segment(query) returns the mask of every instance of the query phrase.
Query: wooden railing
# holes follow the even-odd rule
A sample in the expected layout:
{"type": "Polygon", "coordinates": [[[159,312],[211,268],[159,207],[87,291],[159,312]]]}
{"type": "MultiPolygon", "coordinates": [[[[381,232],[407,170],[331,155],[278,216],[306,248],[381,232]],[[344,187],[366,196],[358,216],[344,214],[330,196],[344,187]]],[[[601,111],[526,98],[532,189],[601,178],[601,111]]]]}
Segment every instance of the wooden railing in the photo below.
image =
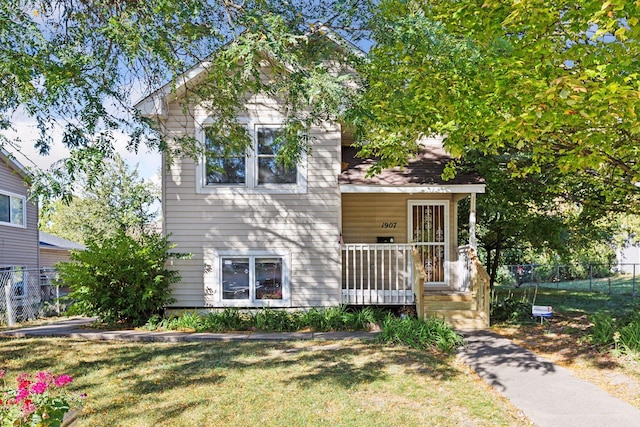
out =
{"type": "Polygon", "coordinates": [[[490,326],[490,277],[486,270],[480,261],[474,248],[470,247],[466,247],[467,251],[468,269],[470,276],[470,290],[474,298],[477,302],[477,309],[482,315],[486,327],[490,326]]]}
{"type": "Polygon", "coordinates": [[[352,304],[405,305],[414,303],[414,287],[412,251],[415,245],[409,244],[343,244],[342,249],[342,264],[343,268],[342,279],[342,295],[344,304],[352,304]]]}
{"type": "Polygon", "coordinates": [[[415,298],[416,312],[421,319],[424,314],[424,285],[427,275],[421,260],[420,254],[414,247],[412,250],[413,272],[413,281],[415,298]]]}

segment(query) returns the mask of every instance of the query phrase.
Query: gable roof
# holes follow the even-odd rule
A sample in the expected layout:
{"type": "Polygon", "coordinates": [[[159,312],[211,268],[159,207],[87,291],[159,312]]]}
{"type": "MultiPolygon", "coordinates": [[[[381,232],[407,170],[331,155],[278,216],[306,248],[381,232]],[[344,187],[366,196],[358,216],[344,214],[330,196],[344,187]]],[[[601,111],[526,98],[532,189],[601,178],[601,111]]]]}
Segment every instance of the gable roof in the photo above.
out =
{"type": "MultiPolygon", "coordinates": [[[[134,108],[144,117],[157,119],[161,118],[165,120],[168,116],[168,104],[177,98],[188,90],[189,85],[196,85],[207,75],[209,66],[212,64],[212,58],[215,53],[213,53],[204,60],[197,63],[177,78],[174,83],[172,80],[134,104],[134,108]]],[[[320,34],[330,40],[341,48],[347,51],[352,52],[360,56],[364,56],[364,52],[354,44],[338,34],[333,30],[322,23],[317,23],[308,34],[314,33],[320,34]]],[[[232,40],[220,48],[222,49],[234,40],[232,40]]]]}
{"type": "Polygon", "coordinates": [[[407,165],[383,170],[380,174],[367,178],[367,174],[376,161],[375,159],[365,159],[357,157],[358,148],[342,146],[342,154],[343,170],[338,179],[342,192],[405,192],[409,191],[427,193],[485,193],[485,181],[477,172],[459,173],[450,180],[446,181],[442,179],[445,166],[453,159],[440,144],[436,143],[425,144],[424,150],[414,158],[409,160],[407,165]]]}
{"type": "Polygon", "coordinates": [[[50,234],[39,230],[39,246],[41,249],[64,250],[70,250],[75,249],[82,250],[86,249],[84,245],[56,236],[50,234]]]}
{"type": "Polygon", "coordinates": [[[18,173],[22,178],[27,180],[31,178],[31,174],[27,170],[13,155],[3,148],[0,147],[0,161],[4,163],[9,167],[18,173]]]}

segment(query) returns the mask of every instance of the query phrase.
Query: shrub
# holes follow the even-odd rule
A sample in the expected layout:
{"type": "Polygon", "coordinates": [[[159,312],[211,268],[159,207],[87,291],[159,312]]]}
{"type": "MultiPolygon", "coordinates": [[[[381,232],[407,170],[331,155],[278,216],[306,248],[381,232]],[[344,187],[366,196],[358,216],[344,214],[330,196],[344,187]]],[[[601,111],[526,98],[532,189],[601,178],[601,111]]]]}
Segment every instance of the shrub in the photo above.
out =
{"type": "Polygon", "coordinates": [[[443,352],[450,353],[463,344],[463,338],[452,329],[443,319],[434,317],[429,317],[425,320],[413,317],[399,318],[388,314],[382,325],[382,330],[377,339],[381,342],[406,345],[418,349],[424,349],[430,347],[434,347],[443,352]]]}
{"type": "Polygon", "coordinates": [[[237,308],[225,308],[224,310],[217,312],[212,312],[207,314],[204,319],[203,326],[204,330],[207,330],[216,332],[248,329],[249,321],[246,316],[241,313],[237,308]]]}
{"type": "Polygon", "coordinates": [[[119,231],[112,237],[106,238],[102,241],[95,240],[88,242],[86,251],[72,251],[70,262],[56,264],[60,278],[64,284],[72,289],[70,296],[76,301],[73,308],[75,313],[97,316],[107,323],[126,322],[136,326],[142,325],[155,314],[160,314],[166,305],[174,301],[171,295],[170,285],[180,280],[178,272],[165,269],[165,262],[170,256],[168,252],[173,246],[168,242],[168,238],[157,234],[141,235],[134,238],[123,231],[119,231]]]}
{"type": "Polygon", "coordinates": [[[597,345],[610,347],[617,352],[624,354],[637,356],[640,352],[640,314],[634,313],[616,318],[608,314],[598,313],[590,317],[593,324],[590,333],[590,340],[592,344],[597,345]]]}
{"type": "Polygon", "coordinates": [[[511,291],[506,295],[500,296],[494,291],[492,294],[490,310],[490,315],[492,322],[513,322],[515,323],[532,320],[531,309],[532,311],[532,304],[528,301],[527,294],[523,294],[520,298],[516,298],[511,291]]]}

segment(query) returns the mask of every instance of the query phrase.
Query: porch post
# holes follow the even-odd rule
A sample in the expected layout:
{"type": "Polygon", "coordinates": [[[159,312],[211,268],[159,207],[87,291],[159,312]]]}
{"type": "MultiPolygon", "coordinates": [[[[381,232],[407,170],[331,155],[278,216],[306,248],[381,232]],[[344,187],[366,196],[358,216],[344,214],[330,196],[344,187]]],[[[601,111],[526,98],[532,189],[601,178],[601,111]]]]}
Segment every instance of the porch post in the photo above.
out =
{"type": "Polygon", "coordinates": [[[477,246],[476,231],[476,194],[471,192],[470,197],[470,203],[469,226],[469,244],[474,250],[477,246]]]}

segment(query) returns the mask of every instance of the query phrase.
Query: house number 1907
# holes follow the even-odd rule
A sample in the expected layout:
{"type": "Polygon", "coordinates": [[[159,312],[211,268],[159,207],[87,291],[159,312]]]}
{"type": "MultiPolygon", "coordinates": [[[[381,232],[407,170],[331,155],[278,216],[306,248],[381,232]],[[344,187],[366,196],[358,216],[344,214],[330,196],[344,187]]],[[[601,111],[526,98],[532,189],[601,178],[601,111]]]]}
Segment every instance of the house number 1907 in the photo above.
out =
{"type": "Polygon", "coordinates": [[[397,224],[396,222],[383,222],[381,226],[381,228],[386,229],[396,228],[397,224]]]}

